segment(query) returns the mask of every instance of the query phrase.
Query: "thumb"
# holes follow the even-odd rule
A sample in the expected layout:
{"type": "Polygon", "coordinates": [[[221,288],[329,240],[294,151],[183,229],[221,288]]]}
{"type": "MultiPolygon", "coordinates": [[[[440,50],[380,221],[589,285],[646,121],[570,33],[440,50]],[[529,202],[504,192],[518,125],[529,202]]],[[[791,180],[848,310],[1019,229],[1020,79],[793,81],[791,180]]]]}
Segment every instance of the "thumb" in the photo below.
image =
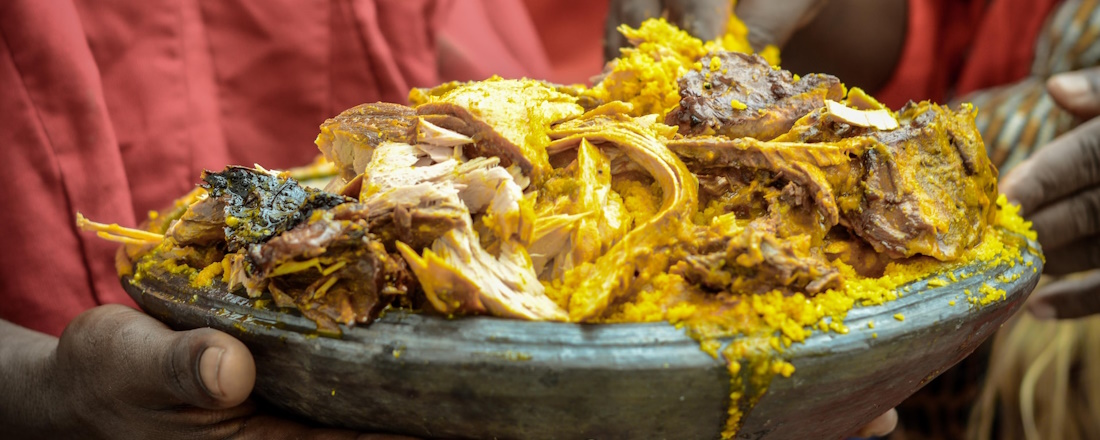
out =
{"type": "Polygon", "coordinates": [[[188,405],[209,409],[229,408],[240,404],[249,396],[255,381],[255,366],[249,351],[241,342],[226,334],[209,328],[176,332],[150,316],[123,306],[101,306],[79,315],[66,329],[59,342],[59,356],[66,353],[72,358],[68,364],[84,370],[110,393],[116,393],[116,398],[152,408],[188,405]]]}
{"type": "Polygon", "coordinates": [[[898,415],[896,409],[892,408],[880,415],[864,426],[855,434],[856,437],[863,438],[874,438],[886,436],[893,432],[896,428],[898,420],[898,415]]]}
{"type": "Polygon", "coordinates": [[[1100,115],[1100,68],[1095,67],[1086,69],[1059,74],[1051,77],[1047,82],[1047,88],[1052,97],[1059,106],[1080,118],[1087,119],[1100,115]]]}

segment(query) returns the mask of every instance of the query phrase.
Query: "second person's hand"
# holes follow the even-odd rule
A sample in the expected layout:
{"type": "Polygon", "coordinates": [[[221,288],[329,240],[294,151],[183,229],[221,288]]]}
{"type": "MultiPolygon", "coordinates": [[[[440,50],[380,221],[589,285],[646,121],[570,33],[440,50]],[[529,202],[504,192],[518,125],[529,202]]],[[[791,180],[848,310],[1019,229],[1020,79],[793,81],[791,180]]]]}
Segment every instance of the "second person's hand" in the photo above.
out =
{"type": "Polygon", "coordinates": [[[1100,69],[1094,68],[1058,75],[1048,81],[1048,90],[1059,106],[1087,122],[1057,138],[1011,171],[1001,182],[1001,191],[1012,201],[1020,204],[1023,215],[1032,222],[1047,259],[1044,272],[1055,275],[1078,275],[1050,283],[1036,290],[1028,306],[1037,318],[1074,318],[1100,313],[1100,272],[1083,273],[1100,267],[1100,117],[1100,69]]]}
{"type": "MultiPolygon", "coordinates": [[[[617,57],[620,48],[629,44],[617,30],[622,23],[635,28],[648,18],[667,16],[670,22],[698,38],[711,41],[725,32],[733,3],[729,0],[611,0],[605,28],[604,50],[607,61],[617,57]]],[[[736,13],[749,29],[749,41],[757,51],[768,45],[782,47],[798,29],[811,22],[828,0],[792,0],[780,2],[769,0],[742,0],[737,3],[736,13]]]]}
{"type": "Polygon", "coordinates": [[[605,59],[609,60],[618,56],[620,48],[629,44],[617,29],[624,24],[636,28],[646,19],[667,15],[670,22],[698,38],[711,41],[725,31],[732,4],[731,0],[611,0],[605,27],[604,49],[605,59]]]}

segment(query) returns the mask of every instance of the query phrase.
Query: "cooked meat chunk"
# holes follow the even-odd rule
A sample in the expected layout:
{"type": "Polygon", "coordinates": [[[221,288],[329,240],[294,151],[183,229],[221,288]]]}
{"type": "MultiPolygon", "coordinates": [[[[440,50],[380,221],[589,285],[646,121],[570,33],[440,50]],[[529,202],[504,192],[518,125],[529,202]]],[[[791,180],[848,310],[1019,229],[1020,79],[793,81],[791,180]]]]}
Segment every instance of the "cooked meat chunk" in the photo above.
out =
{"type": "Polygon", "coordinates": [[[317,323],[319,332],[334,334],[341,332],[336,324],[352,325],[367,323],[374,319],[385,305],[408,292],[413,282],[402,259],[387,254],[382,243],[368,233],[366,221],[337,221],[330,212],[294,228],[262,244],[251,246],[246,258],[250,281],[256,285],[265,285],[278,305],[296,307],[306,316],[317,323]]]}
{"type": "Polygon", "coordinates": [[[495,78],[484,81],[464,84],[447,84],[445,90],[424,94],[425,103],[416,108],[417,113],[433,124],[472,137],[476,141],[466,152],[469,157],[499,157],[503,166],[517,165],[527,177],[537,180],[544,178],[550,169],[546,148],[551,139],[546,135],[552,124],[580,115],[584,111],[576,102],[576,97],[565,94],[542,82],[530,80],[508,80],[495,78]]]}
{"type": "Polygon", "coordinates": [[[788,131],[797,120],[811,111],[825,106],[825,99],[840,100],[845,96],[844,87],[836,77],[814,73],[796,80],[789,71],[774,69],[761,56],[732,52],[717,52],[706,56],[701,61],[701,69],[686,73],[679,80],[681,101],[679,106],[667,115],[666,123],[679,127],[679,132],[684,135],[719,135],[732,138],[749,137],[768,141],[788,131]]]}
{"type": "Polygon", "coordinates": [[[839,288],[843,283],[838,269],[829,264],[825,257],[813,245],[808,235],[798,235],[791,237],[779,238],[773,231],[756,229],[757,224],[751,224],[744,233],[737,236],[731,241],[726,253],[726,259],[733,257],[737,270],[733,273],[741,273],[726,290],[730,292],[741,292],[764,293],[773,289],[781,289],[788,293],[804,292],[810,294],[820,293],[830,288],[839,288]]]}
{"type": "Polygon", "coordinates": [[[841,286],[842,279],[837,269],[831,265],[821,252],[815,250],[814,238],[808,234],[783,235],[774,221],[753,221],[743,228],[732,227],[735,216],[728,215],[719,219],[712,225],[696,234],[696,243],[701,246],[673,266],[672,272],[681,275],[690,282],[702,286],[711,291],[741,294],[761,294],[777,289],[789,294],[799,292],[813,294],[841,286]]]}
{"type": "MultiPolygon", "coordinates": [[[[705,174],[710,169],[765,170],[799,185],[807,191],[814,200],[826,226],[836,225],[839,220],[839,209],[837,205],[837,197],[844,194],[850,184],[855,183],[852,178],[852,156],[860,153],[864,147],[859,141],[849,141],[832,144],[819,144],[764,142],[752,138],[728,139],[717,137],[695,137],[668,142],[669,149],[679,154],[692,169],[705,174]]],[[[754,178],[744,184],[752,185],[754,178]]]]}
{"type": "Polygon", "coordinates": [[[325,156],[336,165],[340,177],[345,181],[349,181],[362,172],[369,161],[374,150],[383,142],[395,142],[412,143],[415,139],[414,127],[417,119],[414,109],[402,105],[380,102],[360,105],[344,111],[335,117],[327,120],[320,126],[320,133],[315,142],[325,156]]]}
{"type": "MultiPolygon", "coordinates": [[[[460,199],[453,199],[450,194],[455,191],[453,179],[460,174],[458,161],[449,160],[429,165],[415,166],[428,158],[427,154],[416,147],[408,144],[388,143],[377,148],[376,156],[367,167],[360,196],[361,204],[357,210],[362,217],[368,220],[372,232],[391,246],[399,240],[417,250],[428,247],[445,233],[466,222],[469,213],[460,203],[460,199]]],[[[476,165],[465,165],[463,172],[476,165]]],[[[478,159],[479,164],[488,159],[478,159]]],[[[346,215],[356,215],[349,211],[346,215]]]]}
{"type": "MultiPolygon", "coordinates": [[[[372,230],[386,243],[391,244],[397,241],[403,242],[416,249],[420,249],[428,247],[444,233],[460,225],[463,221],[463,212],[450,206],[432,205],[429,199],[420,199],[423,203],[416,207],[406,206],[396,206],[391,215],[371,217],[372,230]]],[[[392,252],[397,248],[386,248],[392,252]]]]}
{"type": "Polygon", "coordinates": [[[715,174],[714,170],[727,167],[768,171],[799,185],[809,192],[828,226],[839,224],[849,228],[877,251],[894,258],[925,255],[942,260],[953,260],[978,241],[991,219],[996,192],[996,173],[984,152],[984,146],[973,122],[973,108],[965,107],[956,111],[928,103],[909,104],[899,112],[900,128],[888,130],[852,126],[827,117],[823,111],[816,111],[803,118],[790,133],[780,137],[785,142],[763,142],[748,138],[731,140],[712,137],[696,137],[672,141],[668,145],[695,170],[704,174],[715,174]]]}
{"type": "Polygon", "coordinates": [[[849,203],[842,204],[841,223],[851,228],[852,232],[865,240],[878,252],[897,259],[919,254],[947,260],[958,258],[964,250],[981,240],[981,233],[992,219],[997,173],[984,151],[984,145],[973,121],[975,110],[968,105],[955,110],[926,102],[908,104],[898,112],[899,129],[881,130],[847,124],[830,117],[824,109],[813,112],[798,121],[791,131],[776,139],[786,141],[844,143],[858,142],[864,145],[857,167],[862,169],[858,187],[837,190],[850,194],[849,203]]]}
{"type": "Polygon", "coordinates": [[[901,128],[891,131],[874,131],[871,135],[878,141],[863,154],[862,200],[858,205],[843,210],[842,217],[855,233],[869,242],[877,251],[896,258],[922,254],[942,260],[955,260],[968,248],[977,243],[986,227],[993,220],[997,172],[985,153],[984,146],[974,122],[975,108],[968,106],[955,110],[925,102],[909,104],[900,111],[901,128]]]}
{"type": "Polygon", "coordinates": [[[181,246],[208,246],[217,244],[225,241],[225,220],[226,198],[216,198],[206,197],[189,205],[180,219],[172,224],[166,232],[166,236],[170,237],[181,246]]]}
{"type": "Polygon", "coordinates": [[[842,285],[842,279],[838,270],[830,264],[820,248],[829,226],[822,222],[822,216],[813,198],[802,185],[774,174],[742,173],[729,173],[725,178],[734,180],[733,186],[741,186],[740,179],[750,176],[754,183],[744,187],[730,202],[751,203],[752,214],[742,215],[732,212],[715,217],[708,226],[696,228],[692,239],[685,243],[686,257],[673,267],[673,272],[682,275],[689,281],[713,291],[741,293],[762,293],[777,289],[789,294],[799,292],[813,294],[842,285]],[[763,214],[756,215],[762,204],[763,214]]]}
{"type": "Polygon", "coordinates": [[[314,209],[328,209],[348,201],[344,197],[300,186],[295,180],[252,169],[232,166],[219,173],[204,171],[202,177],[205,182],[202,186],[209,192],[211,198],[218,199],[224,208],[224,229],[229,251],[232,252],[252,244],[261,243],[272,237],[292,228],[309,217],[314,209]]]}

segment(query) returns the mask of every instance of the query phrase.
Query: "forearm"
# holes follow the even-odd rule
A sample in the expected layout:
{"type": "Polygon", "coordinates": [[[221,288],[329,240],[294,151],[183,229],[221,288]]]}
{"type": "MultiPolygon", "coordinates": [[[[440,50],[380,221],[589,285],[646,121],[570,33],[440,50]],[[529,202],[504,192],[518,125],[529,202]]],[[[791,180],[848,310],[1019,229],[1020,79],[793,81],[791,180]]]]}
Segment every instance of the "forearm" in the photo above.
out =
{"type": "Polygon", "coordinates": [[[50,376],[53,367],[57,338],[24,328],[4,320],[0,320],[0,394],[0,426],[4,426],[6,434],[19,438],[58,438],[58,432],[66,426],[63,415],[66,404],[65,398],[58,393],[50,376]]]}

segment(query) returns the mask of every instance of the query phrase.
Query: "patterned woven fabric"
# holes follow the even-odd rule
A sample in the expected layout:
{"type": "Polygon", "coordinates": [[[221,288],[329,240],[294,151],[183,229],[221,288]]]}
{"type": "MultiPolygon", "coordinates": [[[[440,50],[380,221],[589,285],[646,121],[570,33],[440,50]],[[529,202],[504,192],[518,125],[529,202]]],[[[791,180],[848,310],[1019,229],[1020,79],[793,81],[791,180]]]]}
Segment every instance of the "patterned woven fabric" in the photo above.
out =
{"type": "Polygon", "coordinates": [[[1019,83],[976,92],[961,98],[959,102],[972,101],[979,109],[977,124],[983,135],[989,155],[1003,174],[1027,157],[1035,150],[1081,122],[1055,104],[1045,87],[1046,79],[1056,74],[1100,65],[1100,4],[1099,0],[1071,0],[1060,5],[1051,16],[1040,35],[1036,48],[1036,55],[1031,68],[1032,75],[1019,83]]]}

